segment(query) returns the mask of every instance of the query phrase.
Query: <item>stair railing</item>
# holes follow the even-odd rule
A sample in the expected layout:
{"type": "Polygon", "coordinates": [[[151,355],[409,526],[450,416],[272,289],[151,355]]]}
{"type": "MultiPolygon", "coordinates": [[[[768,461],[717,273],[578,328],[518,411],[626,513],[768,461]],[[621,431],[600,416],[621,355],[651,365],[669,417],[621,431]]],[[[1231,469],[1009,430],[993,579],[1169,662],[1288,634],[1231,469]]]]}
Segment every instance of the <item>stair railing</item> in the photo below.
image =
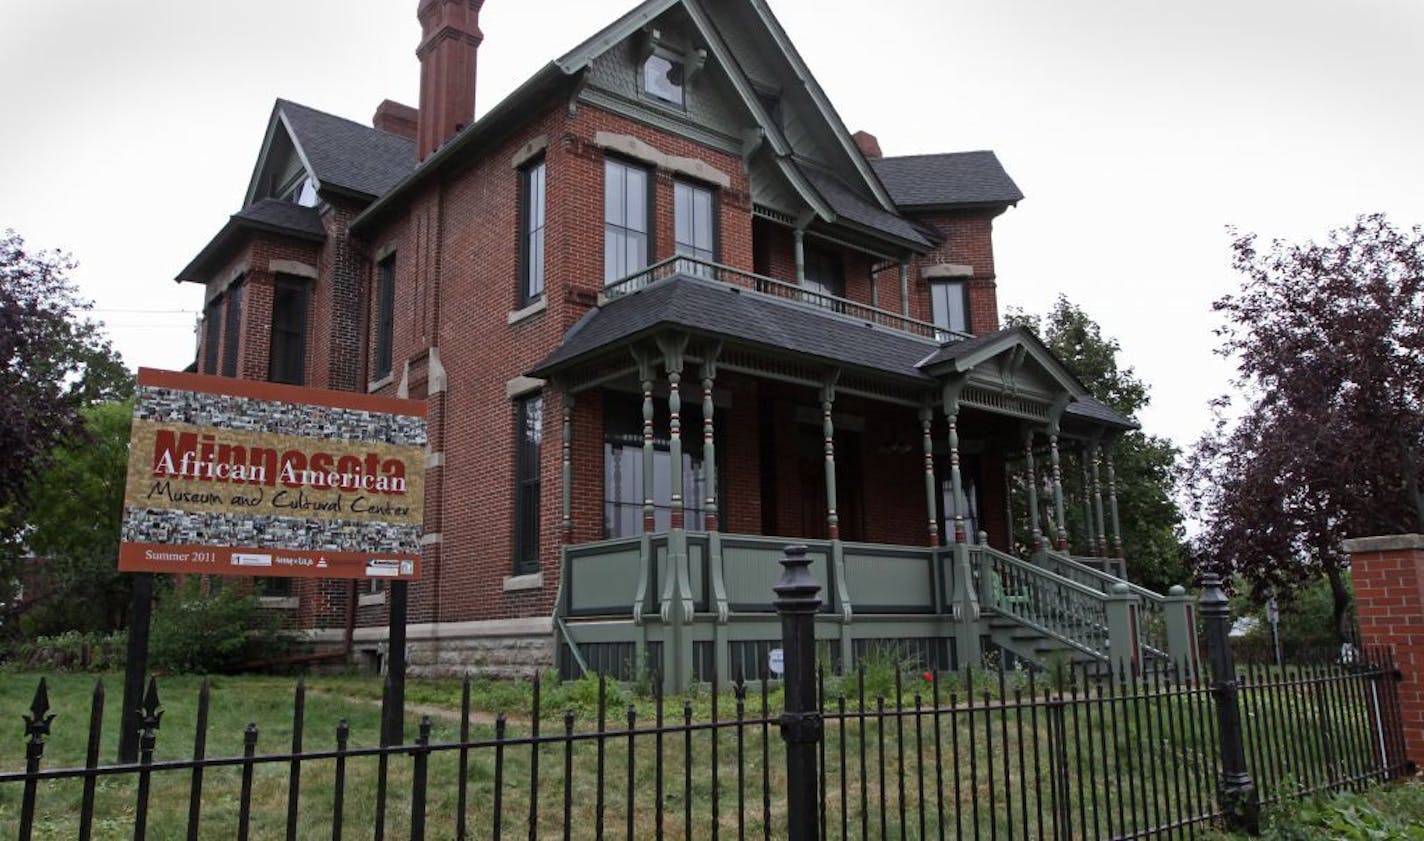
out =
{"type": "Polygon", "coordinates": [[[1083,585],[1097,589],[1104,593],[1110,593],[1114,585],[1126,584],[1129,592],[1138,597],[1140,602],[1141,628],[1141,640],[1144,657],[1164,661],[1170,659],[1167,620],[1166,616],[1168,600],[1166,596],[1103,571],[1065,554],[1046,548],[1040,555],[1041,566],[1049,571],[1083,585]]]}
{"type": "Polygon", "coordinates": [[[969,548],[980,588],[980,605],[987,610],[994,610],[1088,655],[1101,662],[1108,661],[1110,652],[1109,627],[1109,597],[1107,593],[985,545],[977,545],[969,548]]]}

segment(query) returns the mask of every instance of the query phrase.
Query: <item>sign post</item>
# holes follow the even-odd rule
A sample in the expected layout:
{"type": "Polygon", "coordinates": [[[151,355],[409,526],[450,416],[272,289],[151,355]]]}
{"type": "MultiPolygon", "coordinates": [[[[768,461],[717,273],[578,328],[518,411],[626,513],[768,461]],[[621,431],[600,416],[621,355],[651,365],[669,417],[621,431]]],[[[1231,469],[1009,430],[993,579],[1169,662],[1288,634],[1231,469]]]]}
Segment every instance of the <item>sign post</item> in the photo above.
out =
{"type": "Polygon", "coordinates": [[[136,714],[147,665],[148,619],[154,573],[265,577],[384,580],[391,585],[391,636],[392,722],[403,716],[406,584],[419,577],[423,524],[426,433],[425,402],[142,368],[138,375],[118,569],[136,574],[119,760],[132,762],[137,738],[136,714]]]}
{"type": "Polygon", "coordinates": [[[120,735],[117,758],[119,763],[135,763],[138,758],[142,698],[144,686],[144,678],[148,670],[148,638],[150,629],[154,582],[152,573],[138,573],[133,578],[125,665],[126,669],[122,701],[120,735]]]}

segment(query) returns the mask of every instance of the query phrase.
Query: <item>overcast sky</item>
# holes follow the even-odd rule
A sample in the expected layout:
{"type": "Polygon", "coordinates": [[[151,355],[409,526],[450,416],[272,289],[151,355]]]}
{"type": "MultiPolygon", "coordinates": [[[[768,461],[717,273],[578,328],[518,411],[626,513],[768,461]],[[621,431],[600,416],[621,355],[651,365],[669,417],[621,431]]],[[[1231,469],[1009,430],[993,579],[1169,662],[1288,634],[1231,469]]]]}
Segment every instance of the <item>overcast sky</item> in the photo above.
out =
{"type": "MultiPolygon", "coordinates": [[[[1399,225],[1424,222],[1424,111],[1418,99],[1424,71],[1424,4],[1413,0],[1199,0],[1169,4],[1147,0],[769,0],[849,128],[872,131],[887,155],[993,148],[1028,198],[998,219],[995,239],[1000,304],[1041,312],[1062,292],[1123,343],[1123,359],[1151,384],[1154,404],[1143,417],[1147,429],[1188,445],[1208,424],[1207,400],[1226,389],[1230,368],[1214,356],[1212,301],[1237,284],[1228,266],[1226,225],[1287,238],[1317,237],[1366,211],[1387,211],[1399,225]]],[[[129,364],[181,369],[194,359],[193,327],[201,290],[171,280],[240,206],[275,96],[366,122],[382,97],[417,103],[416,0],[246,0],[240,4],[176,0],[6,0],[0,4],[0,74],[7,99],[0,123],[0,228],[13,227],[34,247],[64,247],[82,263],[76,274],[129,364]]],[[[483,10],[477,110],[484,112],[538,68],[633,6],[633,0],[487,0],[483,10]]]]}

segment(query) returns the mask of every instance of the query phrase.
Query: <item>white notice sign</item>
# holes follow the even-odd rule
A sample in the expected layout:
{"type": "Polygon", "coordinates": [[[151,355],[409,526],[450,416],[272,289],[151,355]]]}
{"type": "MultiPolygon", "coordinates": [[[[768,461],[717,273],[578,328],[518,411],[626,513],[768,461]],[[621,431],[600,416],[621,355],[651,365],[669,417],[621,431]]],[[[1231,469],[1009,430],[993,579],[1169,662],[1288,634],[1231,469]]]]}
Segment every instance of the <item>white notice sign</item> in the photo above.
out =
{"type": "Polygon", "coordinates": [[[774,648],[769,651],[768,656],[768,668],[772,674],[779,676],[784,673],[784,651],[780,648],[774,648]]]}

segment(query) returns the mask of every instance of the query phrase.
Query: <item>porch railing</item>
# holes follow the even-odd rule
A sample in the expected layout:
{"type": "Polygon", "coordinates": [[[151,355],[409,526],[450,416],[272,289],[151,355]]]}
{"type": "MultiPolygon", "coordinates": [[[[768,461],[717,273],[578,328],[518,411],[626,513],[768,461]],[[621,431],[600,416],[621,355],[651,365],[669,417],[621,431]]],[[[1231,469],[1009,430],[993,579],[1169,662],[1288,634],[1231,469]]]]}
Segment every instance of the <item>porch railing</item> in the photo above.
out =
{"type": "Polygon", "coordinates": [[[1046,550],[1043,559],[1044,567],[1054,573],[1105,593],[1118,584],[1126,583],[1129,592],[1138,597],[1141,616],[1140,632],[1144,655],[1158,659],[1167,659],[1170,648],[1167,613],[1168,597],[1139,585],[1126,581],[1124,576],[1119,577],[1094,567],[1076,558],[1051,550],[1046,550]]]}
{"type": "Polygon", "coordinates": [[[720,264],[683,256],[676,256],[661,261],[606,286],[602,295],[607,299],[616,298],[642,290],[659,281],[679,274],[711,280],[784,300],[792,301],[874,325],[897,330],[941,342],[969,338],[970,334],[946,329],[935,324],[845,298],[820,292],[786,281],[776,279],[720,264]]]}
{"type": "Polygon", "coordinates": [[[556,627],[567,650],[561,654],[561,670],[657,668],[667,677],[704,679],[714,672],[729,674],[730,664],[762,662],[771,646],[773,607],[766,596],[775,580],[778,557],[788,543],[805,543],[810,573],[826,593],[817,618],[817,632],[836,663],[851,666],[870,648],[892,646],[926,663],[977,663],[983,633],[1042,666],[1052,650],[1076,650],[1075,659],[1156,672],[1170,664],[1188,674],[1197,669],[1193,598],[1182,592],[1164,596],[1084,566],[1056,552],[1029,562],[981,544],[932,548],[689,531],[682,536],[687,555],[673,555],[667,534],[658,533],[566,546],[556,627]],[[1004,619],[1033,633],[1013,631],[1004,619]]]}

